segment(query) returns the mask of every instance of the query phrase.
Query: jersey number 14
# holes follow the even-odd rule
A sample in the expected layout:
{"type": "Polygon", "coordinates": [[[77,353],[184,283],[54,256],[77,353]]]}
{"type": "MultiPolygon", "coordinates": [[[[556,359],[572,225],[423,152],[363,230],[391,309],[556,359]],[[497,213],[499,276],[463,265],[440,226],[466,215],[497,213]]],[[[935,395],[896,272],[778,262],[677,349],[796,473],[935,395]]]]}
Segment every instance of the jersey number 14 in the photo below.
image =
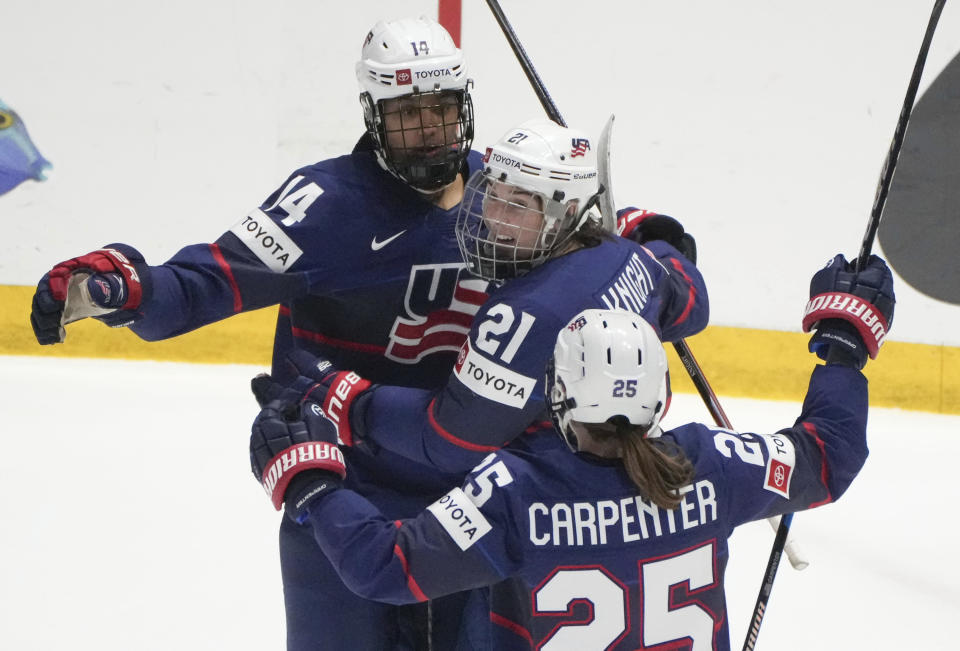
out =
{"type": "Polygon", "coordinates": [[[291,226],[303,220],[308,209],[317,198],[323,194],[324,190],[314,182],[310,182],[294,191],[293,189],[304,177],[299,175],[290,180],[272,205],[266,208],[264,212],[268,212],[278,207],[287,213],[287,216],[280,221],[285,226],[291,226]]]}

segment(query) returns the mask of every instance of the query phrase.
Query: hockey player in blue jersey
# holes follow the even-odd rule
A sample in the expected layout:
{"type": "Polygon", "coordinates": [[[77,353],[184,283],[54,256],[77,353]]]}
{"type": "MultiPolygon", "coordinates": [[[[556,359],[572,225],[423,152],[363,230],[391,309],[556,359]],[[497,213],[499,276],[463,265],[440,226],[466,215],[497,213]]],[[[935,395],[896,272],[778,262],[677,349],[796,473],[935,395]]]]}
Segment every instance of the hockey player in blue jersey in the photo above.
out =
{"type": "Polygon", "coordinates": [[[383,447],[415,461],[453,472],[469,470],[483,457],[528,430],[548,424],[542,389],[544,367],[549,360],[556,331],[575,314],[587,308],[620,308],[629,310],[649,321],[668,342],[702,331],[709,315],[705,285],[693,262],[663,239],[641,244],[605,233],[598,224],[597,199],[600,191],[594,146],[584,132],[537,119],[510,130],[484,154],[483,167],[469,180],[457,223],[457,236],[464,259],[474,274],[499,284],[477,314],[448,382],[440,391],[369,383],[358,369],[336,373],[337,362],[296,355],[290,358],[301,377],[293,394],[307,390],[338,423],[343,442],[383,447]]]}
{"type": "MultiPolygon", "coordinates": [[[[585,133],[537,119],[510,131],[485,153],[482,170],[474,173],[468,184],[456,227],[463,258],[475,274],[499,284],[478,313],[448,382],[441,390],[373,384],[358,370],[338,371],[338,364],[295,351],[289,358],[299,375],[286,399],[298,400],[306,392],[337,423],[341,440],[348,446],[389,450],[411,460],[452,473],[467,471],[486,455],[526,432],[535,444],[552,446],[556,437],[537,437],[536,432],[550,426],[542,390],[544,368],[549,360],[556,331],[574,314],[591,307],[626,308],[652,323],[667,341],[695,334],[706,325],[709,310],[704,282],[692,261],[664,240],[649,241],[646,246],[602,231],[596,209],[599,186],[595,150],[585,133]]],[[[693,254],[690,237],[673,239],[693,254]]],[[[494,593],[495,602],[512,598],[508,591],[494,593]]]]}
{"type": "Polygon", "coordinates": [[[338,427],[318,403],[305,401],[294,414],[283,415],[279,401],[262,411],[253,427],[250,450],[255,472],[275,504],[285,503],[287,516],[310,526],[319,546],[351,588],[370,598],[401,604],[514,578],[524,592],[509,611],[491,610],[489,648],[505,651],[513,649],[630,649],[659,647],[728,650],[729,638],[723,579],[728,556],[727,539],[740,523],[828,504],[842,495],[866,460],[867,381],[860,371],[868,356],[875,357],[894,315],[893,275],[875,255],[859,274],[839,255],[814,276],[803,329],[816,328],[809,348],[828,363],[815,367],[801,412],[794,425],[773,434],[742,433],[694,423],[663,432],[660,424],[670,400],[666,355],[652,326],[629,311],[588,309],[572,317],[557,336],[546,374],[545,390],[555,428],[570,448],[516,445],[488,455],[474,468],[460,488],[454,488],[414,519],[392,522],[361,496],[341,488],[344,469],[337,445],[338,427]]]}
{"type": "MultiPolygon", "coordinates": [[[[134,247],[118,243],[57,265],[39,282],[30,319],[40,344],[63,342],[66,323],[92,316],[114,326],[125,326],[149,341],[169,338],[239,313],[280,303],[274,346],[274,376],[284,378],[286,354],[293,348],[320,354],[379,383],[435,388],[444,382],[476,312],[485,299],[488,282],[471,275],[463,266],[455,235],[456,214],[466,180],[479,165],[480,155],[470,150],[474,129],[470,85],[461,53],[445,30],[430,18],[381,21],[366,36],[356,68],[366,131],[351,154],[297,169],[278,189],[214,243],[187,246],[162,265],[150,266],[134,247]]],[[[289,649],[382,649],[414,643],[425,621],[396,620],[396,609],[361,600],[345,589],[324,559],[315,557],[310,533],[285,521],[279,534],[289,649]]],[[[441,477],[432,469],[391,461],[389,452],[369,449],[348,452],[352,486],[395,517],[414,515],[463,476],[441,477]]],[[[435,648],[443,647],[443,628],[456,628],[455,613],[434,618],[435,648]]]]}

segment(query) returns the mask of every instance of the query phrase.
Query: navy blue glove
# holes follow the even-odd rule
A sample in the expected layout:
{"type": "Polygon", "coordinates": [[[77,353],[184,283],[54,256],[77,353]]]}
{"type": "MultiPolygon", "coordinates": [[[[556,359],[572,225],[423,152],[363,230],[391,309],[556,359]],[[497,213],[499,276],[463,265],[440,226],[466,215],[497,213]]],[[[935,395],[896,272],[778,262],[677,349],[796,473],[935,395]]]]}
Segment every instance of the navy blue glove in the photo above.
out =
{"type": "Polygon", "coordinates": [[[692,235],[686,232],[680,222],[669,216],[643,210],[620,211],[618,218],[618,232],[624,237],[631,239],[640,244],[655,240],[665,241],[676,249],[696,266],[697,256],[696,242],[692,235]]]}
{"type": "Polygon", "coordinates": [[[65,338],[64,325],[83,318],[94,317],[114,327],[128,326],[142,316],[136,311],[149,293],[149,268],[137,250],[124,245],[113,245],[60,263],[40,279],[32,301],[31,324],[39,343],[45,345],[63,342],[65,338]]]}
{"type": "Polygon", "coordinates": [[[346,473],[344,459],[337,445],[336,428],[317,403],[305,402],[298,407],[284,409],[280,402],[274,402],[263,408],[253,423],[250,444],[250,457],[252,473],[262,485],[277,510],[285,505],[286,514],[301,524],[306,517],[308,505],[324,494],[339,487],[346,473]]]}
{"type": "Polygon", "coordinates": [[[810,299],[805,310],[802,325],[804,332],[816,331],[809,343],[809,350],[822,359],[847,364],[862,370],[868,358],[875,359],[892,323],[896,299],[894,294],[892,273],[884,261],[876,255],[871,255],[865,268],[856,273],[853,263],[849,262],[839,253],[827,265],[813,276],[810,285],[810,299]]]}
{"type": "Polygon", "coordinates": [[[319,403],[327,416],[335,425],[342,444],[352,446],[357,435],[350,423],[350,409],[355,399],[370,387],[371,383],[352,371],[340,371],[327,360],[300,349],[295,349],[288,353],[286,361],[298,375],[294,380],[286,385],[282,385],[265,373],[251,379],[251,389],[261,407],[272,401],[279,401],[285,408],[307,401],[319,403]]]}
{"type": "Polygon", "coordinates": [[[258,404],[262,408],[266,407],[269,403],[277,401],[282,404],[282,409],[299,406],[307,392],[318,382],[314,379],[302,376],[296,377],[286,385],[276,381],[270,374],[262,373],[251,379],[251,390],[258,404]]]}

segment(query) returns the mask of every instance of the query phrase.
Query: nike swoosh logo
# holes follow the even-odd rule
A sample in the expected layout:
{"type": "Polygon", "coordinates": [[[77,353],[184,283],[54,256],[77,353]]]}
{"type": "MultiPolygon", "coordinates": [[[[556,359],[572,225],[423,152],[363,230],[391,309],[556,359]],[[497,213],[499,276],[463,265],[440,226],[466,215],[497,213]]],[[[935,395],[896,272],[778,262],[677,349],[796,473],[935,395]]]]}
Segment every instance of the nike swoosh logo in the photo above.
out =
{"type": "Polygon", "coordinates": [[[373,239],[370,246],[373,251],[377,251],[381,249],[397,238],[404,234],[407,230],[405,229],[382,241],[378,242],[376,236],[373,239]]]}

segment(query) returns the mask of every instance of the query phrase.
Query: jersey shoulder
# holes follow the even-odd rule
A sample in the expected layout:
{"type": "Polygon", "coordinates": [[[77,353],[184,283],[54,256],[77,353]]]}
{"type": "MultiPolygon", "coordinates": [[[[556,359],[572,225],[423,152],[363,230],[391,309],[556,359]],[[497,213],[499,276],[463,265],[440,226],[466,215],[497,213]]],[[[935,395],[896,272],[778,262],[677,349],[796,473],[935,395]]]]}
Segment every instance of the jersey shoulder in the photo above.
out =
{"type": "MultiPolygon", "coordinates": [[[[530,392],[536,384],[542,381],[543,369],[553,350],[557,334],[574,316],[584,309],[603,306],[599,299],[603,290],[628,262],[633,250],[628,243],[610,239],[599,245],[552,260],[522,276],[511,280],[492,291],[474,319],[470,337],[469,362],[474,362],[475,377],[486,383],[488,378],[496,377],[530,392]],[[477,350],[490,361],[480,363],[473,356],[477,350]],[[493,370],[480,372],[481,366],[493,370]]],[[[457,368],[457,376],[476,392],[475,384],[457,368]]]]}
{"type": "Polygon", "coordinates": [[[295,170],[259,207],[247,213],[230,231],[268,267],[277,272],[343,265],[355,269],[357,257],[369,257],[372,236],[383,233],[392,234],[408,228],[412,217],[423,212],[423,201],[408,188],[380,168],[371,152],[357,151],[350,154],[318,162],[295,170]]]}
{"type": "MultiPolygon", "coordinates": [[[[324,160],[296,170],[288,180],[303,177],[299,184],[315,183],[322,189],[328,203],[333,200],[355,204],[375,204],[383,202],[384,198],[396,199],[398,194],[405,195],[409,193],[409,189],[381,168],[372,152],[364,150],[359,150],[348,154],[324,160]]],[[[278,192],[282,192],[285,186],[281,186],[278,192]]]]}
{"type": "Polygon", "coordinates": [[[717,476],[721,482],[737,489],[749,487],[771,490],[776,493],[784,492],[770,482],[779,467],[786,473],[793,473],[797,458],[796,449],[791,439],[781,434],[761,434],[735,431],[691,422],[664,433],[663,438],[675,441],[694,466],[697,477],[717,476]]]}
{"type": "Polygon", "coordinates": [[[701,423],[687,423],[666,431],[662,435],[663,440],[677,445],[698,471],[708,471],[716,468],[718,461],[718,451],[714,441],[716,431],[701,423]]]}
{"type": "Polygon", "coordinates": [[[606,499],[618,499],[625,496],[635,495],[637,490],[619,459],[606,459],[585,453],[574,453],[555,433],[549,433],[553,443],[528,447],[511,444],[509,448],[497,454],[515,484],[510,496],[518,513],[527,513],[531,504],[541,502],[577,502],[606,499]]]}
{"type": "Polygon", "coordinates": [[[594,306],[595,296],[629,266],[635,255],[647,267],[657,264],[641,246],[629,240],[611,237],[603,240],[599,245],[585,248],[551,260],[520,277],[512,280],[495,290],[491,295],[489,303],[501,302],[529,312],[539,318],[553,315],[559,326],[564,324],[569,317],[588,307],[594,306]]]}
{"type": "Polygon", "coordinates": [[[485,485],[492,483],[500,490],[502,501],[518,504],[523,504],[550,494],[567,495],[583,492],[583,487],[576,478],[584,463],[562,441],[558,436],[552,435],[552,441],[541,440],[537,445],[529,446],[515,442],[508,448],[490,454],[468,474],[466,482],[467,494],[480,494],[485,485]]]}
{"type": "MultiPolygon", "coordinates": [[[[312,184],[316,200],[306,214],[334,212],[361,219],[368,218],[370,222],[380,226],[393,222],[401,223],[413,213],[419,213],[429,209],[419,194],[384,170],[379,164],[373,151],[359,147],[349,154],[324,160],[296,170],[288,179],[264,204],[269,205],[293,183],[289,190],[295,191],[299,188],[312,184]]],[[[482,167],[482,157],[479,152],[470,150],[466,161],[468,176],[482,167]]]]}

